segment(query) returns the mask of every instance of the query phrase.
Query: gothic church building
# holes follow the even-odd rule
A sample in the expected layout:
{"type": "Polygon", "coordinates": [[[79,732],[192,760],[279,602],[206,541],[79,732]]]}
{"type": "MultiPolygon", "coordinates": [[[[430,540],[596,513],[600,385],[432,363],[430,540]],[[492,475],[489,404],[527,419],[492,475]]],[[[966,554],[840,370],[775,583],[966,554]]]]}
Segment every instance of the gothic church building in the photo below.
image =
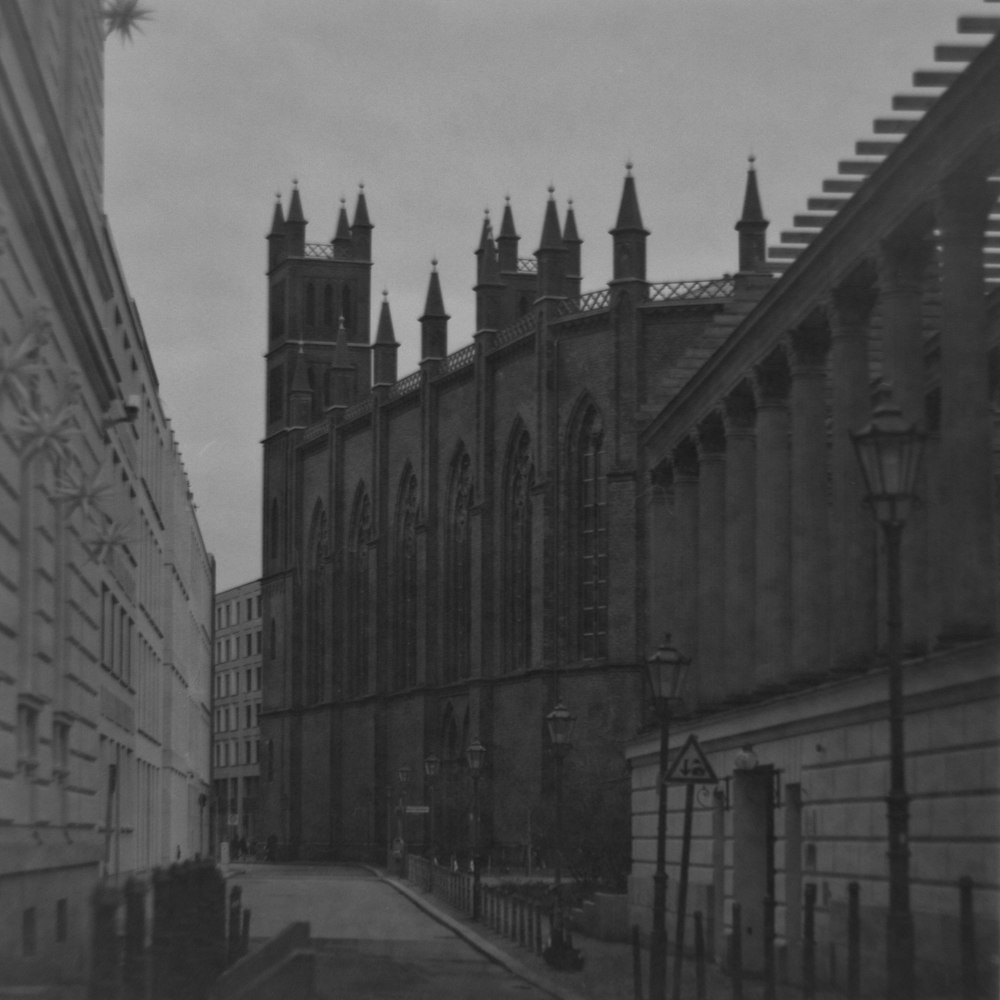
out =
{"type": "Polygon", "coordinates": [[[396,339],[387,301],[382,301],[372,337],[372,230],[364,190],[358,196],[352,224],[343,205],[333,240],[310,244],[297,187],[285,212],[277,204],[269,237],[269,314],[266,435],[264,442],[264,686],[261,722],[261,832],[277,837],[281,857],[381,858],[397,832],[418,847],[434,834],[436,852],[467,854],[472,791],[464,750],[478,737],[488,752],[479,791],[482,844],[496,859],[519,860],[529,843],[544,854],[552,833],[550,806],[554,764],[544,719],[560,700],[577,719],[571,752],[565,761],[567,797],[583,818],[607,819],[628,859],[628,779],[623,746],[647,723],[642,666],[669,624],[649,613],[638,433],[690,371],[694,372],[775,280],[765,262],[765,226],[752,166],[739,224],[739,271],[705,281],[657,283],[646,280],[646,240],[633,176],[627,175],[612,236],[613,277],[602,289],[581,293],[580,240],[571,204],[562,220],[550,192],[537,251],[524,258],[508,201],[498,234],[486,216],[476,254],[476,330],[471,344],[449,354],[448,319],[436,270],[430,277],[421,330],[420,370],[398,380],[396,339]],[[434,817],[397,815],[402,794],[412,803],[433,802],[434,817]],[[433,754],[443,762],[433,789],[425,786],[423,760],[433,754]],[[413,769],[406,789],[398,786],[402,765],[413,769]]]}

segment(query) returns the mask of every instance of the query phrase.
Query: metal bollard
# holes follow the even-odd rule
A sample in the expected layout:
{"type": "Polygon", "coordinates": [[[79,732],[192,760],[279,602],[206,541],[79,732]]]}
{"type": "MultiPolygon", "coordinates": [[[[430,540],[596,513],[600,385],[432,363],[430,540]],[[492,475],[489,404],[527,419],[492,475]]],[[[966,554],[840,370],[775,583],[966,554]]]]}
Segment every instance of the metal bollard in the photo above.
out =
{"type": "Polygon", "coordinates": [[[847,939],[847,981],[846,985],[848,1000],[857,1000],[860,996],[860,920],[859,885],[855,880],[848,884],[848,916],[847,939]]]}
{"type": "Polygon", "coordinates": [[[706,953],[703,915],[700,910],[696,910],[693,915],[696,985],[696,1000],[706,1000],[706,953]]]}
{"type": "Polygon", "coordinates": [[[145,1000],[145,940],[146,932],[145,909],[145,884],[131,876],[126,882],[124,890],[125,898],[125,950],[123,974],[124,996],[130,1000],[145,1000]]]}
{"type": "Polygon", "coordinates": [[[971,877],[963,876],[959,881],[960,905],[960,941],[962,993],[963,1000],[975,1000],[979,995],[976,953],[975,925],[973,903],[973,883],[971,877]]]}
{"type": "Polygon", "coordinates": [[[732,990],[733,1000],[743,1000],[742,938],[742,915],[740,903],[734,903],[732,907],[732,990]]]}
{"type": "Polygon", "coordinates": [[[815,1000],[815,910],[817,891],[816,883],[808,883],[805,887],[803,948],[802,991],[803,1000],[815,1000]]]}
{"type": "Polygon", "coordinates": [[[633,1000],[643,1000],[642,988],[641,953],[640,933],[638,925],[633,925],[631,931],[632,952],[633,966],[633,1000]]]}

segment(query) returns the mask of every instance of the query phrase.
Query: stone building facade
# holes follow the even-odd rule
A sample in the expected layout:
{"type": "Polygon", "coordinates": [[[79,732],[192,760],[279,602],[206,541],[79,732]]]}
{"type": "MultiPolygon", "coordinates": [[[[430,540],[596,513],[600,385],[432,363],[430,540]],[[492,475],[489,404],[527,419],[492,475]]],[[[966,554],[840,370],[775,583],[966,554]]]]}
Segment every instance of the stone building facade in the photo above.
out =
{"type": "MultiPolygon", "coordinates": [[[[961,958],[974,941],[983,991],[996,990],[1000,865],[1000,646],[997,642],[997,502],[1000,341],[998,169],[1000,158],[1000,18],[969,18],[959,23],[975,45],[939,47],[936,57],[958,66],[915,74],[915,92],[894,98],[895,117],[875,120],[875,139],[864,141],[770,254],[785,272],[695,375],[672,391],[640,434],[639,481],[647,485],[652,602],[671,626],[675,645],[694,660],[685,717],[674,722],[670,745],[676,750],[695,733],[721,781],[695,797],[688,908],[706,914],[711,949],[722,962],[732,953],[733,903],[741,904],[743,966],[760,973],[765,967],[765,897],[774,901],[776,960],[792,980],[800,976],[806,892],[815,893],[815,949],[819,982],[845,983],[852,882],[859,901],[862,982],[866,993],[883,995],[888,900],[887,819],[890,761],[885,548],[870,509],[850,435],[871,421],[877,385],[888,382],[905,418],[927,432],[916,505],[903,530],[901,577],[905,775],[909,804],[909,892],[916,944],[917,994],[959,995],[961,958]],[[961,936],[959,880],[971,879],[974,935],[961,936]]],[[[633,918],[649,927],[656,850],[658,741],[653,731],[630,746],[634,861],[630,883],[633,918]]],[[[668,840],[669,908],[676,909],[685,792],[669,785],[668,840]]]]}
{"type": "Polygon", "coordinates": [[[262,620],[260,580],[256,580],[218,593],[215,600],[215,626],[212,715],[213,720],[212,799],[214,840],[216,844],[236,838],[245,840],[248,846],[259,838],[257,807],[259,796],[259,723],[262,687],[262,620]]]}
{"type": "Polygon", "coordinates": [[[113,882],[206,849],[210,727],[209,700],[213,566],[202,541],[178,447],[158,395],[156,373],[135,307],[124,281],[102,206],[103,31],[98,0],[26,0],[0,4],[0,232],[0,983],[81,979],[85,974],[90,938],[90,896],[101,877],[113,882]]]}
{"type": "MultiPolygon", "coordinates": [[[[661,406],[668,387],[696,368],[768,286],[756,175],[748,173],[738,275],[684,282],[650,282],[645,272],[646,240],[635,182],[629,171],[610,241],[613,275],[598,291],[581,293],[580,239],[571,205],[562,219],[550,191],[537,251],[523,257],[509,201],[497,232],[486,216],[476,252],[476,330],[471,344],[449,354],[448,319],[435,269],[420,324],[420,370],[398,380],[395,333],[387,300],[370,328],[372,230],[363,189],[351,223],[343,206],[330,243],[307,243],[300,192],[275,210],[269,241],[269,326],[263,504],[264,701],[261,722],[261,796],[264,824],[294,856],[382,857],[393,834],[397,770],[412,767],[409,802],[434,801],[435,850],[468,854],[473,790],[463,755],[474,737],[487,746],[486,773],[479,783],[484,845],[496,858],[523,859],[528,845],[551,858],[553,771],[544,718],[561,699],[577,718],[573,752],[566,759],[567,802],[574,834],[608,832],[609,844],[590,844],[590,856],[615,851],[627,867],[627,776],[622,747],[638,730],[643,708],[641,664],[647,652],[647,572],[638,479],[639,430],[661,406]],[[444,761],[432,790],[423,781],[422,760],[433,754],[444,761]]],[[[431,821],[411,818],[406,839],[426,843],[431,821]]]]}

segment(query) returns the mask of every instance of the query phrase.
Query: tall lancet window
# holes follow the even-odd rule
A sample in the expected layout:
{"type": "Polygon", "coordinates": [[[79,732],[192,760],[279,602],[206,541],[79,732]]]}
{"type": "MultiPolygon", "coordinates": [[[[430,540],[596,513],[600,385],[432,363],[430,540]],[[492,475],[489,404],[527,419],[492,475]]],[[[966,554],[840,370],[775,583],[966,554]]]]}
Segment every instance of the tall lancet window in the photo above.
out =
{"type": "Polygon", "coordinates": [[[347,613],[348,693],[354,697],[369,693],[370,653],[371,580],[369,567],[372,524],[370,498],[362,485],[357,492],[350,527],[347,557],[347,613]]]}
{"type": "Polygon", "coordinates": [[[577,621],[578,651],[581,658],[595,659],[607,656],[608,593],[608,525],[603,423],[597,410],[592,406],[586,410],[579,427],[572,464],[574,470],[575,574],[577,601],[577,621]]]}
{"type": "Polygon", "coordinates": [[[530,664],[532,581],[531,567],[532,555],[532,515],[531,492],[533,485],[533,468],[530,452],[530,439],[526,430],[519,428],[514,435],[508,457],[505,485],[505,523],[503,608],[504,618],[502,663],[507,672],[524,669],[530,664]]]}
{"type": "Polygon", "coordinates": [[[452,463],[446,530],[446,600],[445,604],[446,652],[444,664],[444,681],[451,681],[470,676],[470,645],[472,597],[470,511],[473,501],[471,461],[468,452],[463,448],[452,463]]]}
{"type": "Polygon", "coordinates": [[[330,564],[328,526],[326,514],[318,500],[315,505],[310,528],[306,562],[307,572],[305,609],[306,613],[305,632],[306,645],[305,654],[305,685],[304,696],[307,703],[321,702],[324,694],[324,683],[329,657],[328,631],[330,610],[328,576],[330,564]]]}
{"type": "Polygon", "coordinates": [[[398,689],[414,686],[417,679],[417,631],[418,617],[417,594],[417,556],[416,529],[418,512],[417,481],[413,470],[407,469],[402,480],[397,507],[394,543],[394,562],[395,570],[393,610],[395,615],[393,677],[394,687],[398,689]]]}

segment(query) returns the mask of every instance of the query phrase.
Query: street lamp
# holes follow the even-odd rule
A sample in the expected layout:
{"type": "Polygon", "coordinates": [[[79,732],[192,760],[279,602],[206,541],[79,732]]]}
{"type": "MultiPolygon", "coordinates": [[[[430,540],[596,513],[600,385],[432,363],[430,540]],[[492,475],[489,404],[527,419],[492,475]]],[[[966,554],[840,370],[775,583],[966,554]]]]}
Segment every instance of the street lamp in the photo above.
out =
{"type": "Polygon", "coordinates": [[[398,831],[400,876],[405,875],[406,868],[405,816],[407,793],[407,788],[412,772],[412,768],[404,763],[397,769],[397,776],[400,788],[400,795],[398,807],[398,831]]]}
{"type": "Polygon", "coordinates": [[[561,700],[545,718],[556,765],[555,777],[556,825],[556,848],[555,887],[556,901],[551,944],[544,954],[547,961],[555,967],[578,969],[583,965],[578,951],[570,946],[564,937],[561,880],[563,834],[562,825],[562,775],[563,761],[571,746],[571,738],[576,720],[561,700]]]}
{"type": "Polygon", "coordinates": [[[652,691],[656,713],[660,727],[659,767],[657,777],[657,834],[650,969],[650,1000],[662,1000],[666,991],[666,967],[667,951],[666,928],[666,885],[667,881],[665,859],[666,837],[666,776],[669,764],[669,723],[673,703],[678,701],[691,660],[681,654],[670,644],[671,636],[667,633],[661,646],[646,661],[647,677],[652,691]]]}
{"type": "Polygon", "coordinates": [[[887,650],[889,681],[890,787],[887,799],[889,877],[889,908],[887,916],[887,979],[889,1000],[904,1000],[914,994],[914,939],[909,897],[908,797],[905,784],[904,715],[901,652],[902,638],[901,551],[902,531],[914,499],[925,435],[905,419],[893,400],[891,386],[883,381],[878,389],[872,420],[865,428],[851,435],[867,487],[867,501],[884,533],[887,557],[887,650]]]}
{"type": "Polygon", "coordinates": [[[433,891],[434,867],[435,863],[434,808],[434,787],[436,779],[440,771],[441,761],[440,757],[432,753],[424,759],[424,771],[428,796],[428,843],[424,853],[429,856],[429,873],[428,877],[429,891],[433,891]]]}
{"type": "Polygon", "coordinates": [[[477,736],[467,748],[466,758],[473,784],[473,842],[472,846],[473,868],[473,919],[478,919],[479,915],[480,895],[480,821],[479,780],[486,754],[486,749],[477,736]]]}

